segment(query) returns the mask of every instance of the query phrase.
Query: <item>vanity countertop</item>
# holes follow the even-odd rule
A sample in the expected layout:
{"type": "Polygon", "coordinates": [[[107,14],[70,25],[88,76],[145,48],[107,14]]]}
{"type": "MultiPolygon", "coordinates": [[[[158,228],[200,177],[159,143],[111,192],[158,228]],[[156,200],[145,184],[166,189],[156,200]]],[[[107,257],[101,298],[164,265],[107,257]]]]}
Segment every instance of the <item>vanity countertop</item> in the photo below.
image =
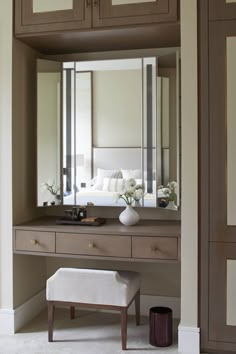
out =
{"type": "Polygon", "coordinates": [[[170,220],[142,220],[137,224],[133,226],[125,226],[120,223],[117,219],[106,219],[105,224],[99,226],[77,225],[57,225],[56,223],[57,217],[53,217],[44,217],[40,218],[21,224],[14,226],[14,229],[21,230],[49,231],[67,233],[97,234],[106,235],[130,235],[153,236],[161,236],[170,237],[175,236],[180,237],[181,231],[181,225],[180,221],[170,220]]]}

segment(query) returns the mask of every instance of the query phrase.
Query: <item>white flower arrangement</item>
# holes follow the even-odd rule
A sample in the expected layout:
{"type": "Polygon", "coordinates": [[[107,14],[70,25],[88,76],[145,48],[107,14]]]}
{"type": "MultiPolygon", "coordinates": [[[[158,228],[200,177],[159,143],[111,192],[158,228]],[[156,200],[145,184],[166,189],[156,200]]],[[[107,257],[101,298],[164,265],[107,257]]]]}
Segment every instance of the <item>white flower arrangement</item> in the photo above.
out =
{"type": "Polygon", "coordinates": [[[60,187],[56,185],[55,181],[48,181],[43,183],[42,182],[41,187],[44,191],[45,190],[49,191],[53,196],[56,196],[60,190],[60,187]]]}
{"type": "Polygon", "coordinates": [[[177,182],[173,181],[172,181],[167,184],[167,187],[162,188],[162,191],[166,197],[167,197],[169,201],[176,201],[177,193],[176,195],[177,189],[177,182]]]}
{"type": "Polygon", "coordinates": [[[144,188],[142,184],[136,184],[136,183],[135,179],[127,179],[125,183],[125,190],[122,194],[118,193],[117,192],[114,196],[114,198],[117,203],[119,199],[123,199],[127,205],[133,205],[131,204],[135,201],[139,201],[144,195],[144,188]]]}

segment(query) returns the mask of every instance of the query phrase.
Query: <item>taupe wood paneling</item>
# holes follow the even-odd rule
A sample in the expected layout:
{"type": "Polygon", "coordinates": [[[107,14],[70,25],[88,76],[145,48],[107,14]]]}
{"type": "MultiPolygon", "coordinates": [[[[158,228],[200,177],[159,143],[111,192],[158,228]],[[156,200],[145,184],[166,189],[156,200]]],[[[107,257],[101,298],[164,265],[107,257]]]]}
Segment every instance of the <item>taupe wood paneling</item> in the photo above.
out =
{"type": "Polygon", "coordinates": [[[132,258],[144,258],[151,259],[151,258],[155,259],[178,260],[178,242],[177,238],[151,237],[132,237],[132,258]]]}
{"type": "Polygon", "coordinates": [[[210,215],[209,206],[209,117],[208,105],[209,103],[208,80],[209,69],[208,44],[208,0],[202,0],[198,2],[199,8],[198,7],[199,50],[199,102],[199,166],[199,231],[200,235],[199,242],[199,267],[200,301],[199,317],[201,332],[201,348],[208,348],[208,259],[209,255],[208,251],[209,241],[208,243],[209,233],[209,219],[210,215]]]}
{"type": "Polygon", "coordinates": [[[121,236],[117,237],[108,235],[100,235],[76,234],[60,233],[56,233],[56,253],[76,254],[85,255],[97,256],[118,257],[131,257],[131,237],[127,236],[121,236]]]}
{"type": "MultiPolygon", "coordinates": [[[[226,37],[236,36],[236,21],[212,21],[212,0],[199,0],[199,10],[199,99],[200,123],[199,127],[200,159],[200,207],[199,212],[200,248],[200,310],[201,348],[202,352],[231,353],[236,353],[236,326],[226,326],[226,273],[227,259],[236,259],[236,228],[232,226],[227,226],[227,132],[226,81],[227,77],[226,58],[226,37]],[[211,22],[208,17],[208,6],[210,2],[211,22]]],[[[216,9],[220,2],[214,1],[216,9]]]]}
{"type": "Polygon", "coordinates": [[[227,20],[236,19],[236,3],[232,2],[226,2],[226,0],[209,0],[209,12],[210,20],[227,20]]]}

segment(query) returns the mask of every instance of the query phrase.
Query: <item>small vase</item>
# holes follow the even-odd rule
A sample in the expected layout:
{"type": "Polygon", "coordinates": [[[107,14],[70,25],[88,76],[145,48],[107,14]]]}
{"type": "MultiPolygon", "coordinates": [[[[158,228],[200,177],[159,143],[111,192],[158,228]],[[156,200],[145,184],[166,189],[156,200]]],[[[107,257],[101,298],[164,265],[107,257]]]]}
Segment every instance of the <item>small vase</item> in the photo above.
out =
{"type": "Polygon", "coordinates": [[[176,206],[174,201],[169,201],[167,207],[166,205],[166,209],[172,210],[176,210],[174,211],[178,210],[178,207],[176,206]]]}
{"type": "Polygon", "coordinates": [[[131,226],[137,224],[140,218],[138,213],[133,208],[131,205],[127,205],[126,209],[120,214],[119,219],[121,223],[127,226],[131,226]]]}

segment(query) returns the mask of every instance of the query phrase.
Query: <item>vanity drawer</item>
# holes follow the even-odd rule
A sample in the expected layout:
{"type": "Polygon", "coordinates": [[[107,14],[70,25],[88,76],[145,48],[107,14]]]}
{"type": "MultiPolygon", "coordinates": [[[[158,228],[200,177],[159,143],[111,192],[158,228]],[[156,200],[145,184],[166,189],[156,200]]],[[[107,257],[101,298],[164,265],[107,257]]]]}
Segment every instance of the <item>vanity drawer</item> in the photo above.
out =
{"type": "Polygon", "coordinates": [[[178,260],[178,241],[177,237],[132,237],[132,258],[140,258],[153,259],[174,260],[178,260]]]}
{"type": "Polygon", "coordinates": [[[126,258],[131,257],[131,236],[118,236],[102,235],[80,234],[56,233],[56,253],[72,254],[79,255],[103,256],[112,257],[124,257],[126,258]]]}
{"type": "Polygon", "coordinates": [[[15,233],[15,250],[18,251],[41,252],[55,252],[55,232],[30,231],[22,230],[16,230],[15,233]]]}

